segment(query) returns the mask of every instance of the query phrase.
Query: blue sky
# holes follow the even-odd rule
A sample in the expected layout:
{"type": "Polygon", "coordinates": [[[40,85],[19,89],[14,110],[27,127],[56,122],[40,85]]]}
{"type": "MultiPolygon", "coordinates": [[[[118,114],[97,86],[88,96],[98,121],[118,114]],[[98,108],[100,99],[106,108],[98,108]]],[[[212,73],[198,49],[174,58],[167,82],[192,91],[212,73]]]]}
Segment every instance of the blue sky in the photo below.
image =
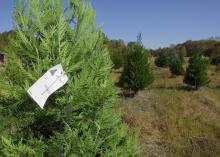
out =
{"type": "MultiPolygon", "coordinates": [[[[155,48],[167,46],[173,43],[175,44],[183,42],[187,40],[192,40],[205,39],[214,36],[220,36],[220,0],[92,0],[93,7],[95,8],[97,15],[97,24],[104,24],[103,30],[109,38],[116,39],[124,39],[126,42],[136,40],[137,33],[142,32],[144,45],[148,48],[155,48]]],[[[12,28],[12,23],[11,14],[13,10],[13,0],[0,0],[0,32],[7,31],[12,28]]]]}

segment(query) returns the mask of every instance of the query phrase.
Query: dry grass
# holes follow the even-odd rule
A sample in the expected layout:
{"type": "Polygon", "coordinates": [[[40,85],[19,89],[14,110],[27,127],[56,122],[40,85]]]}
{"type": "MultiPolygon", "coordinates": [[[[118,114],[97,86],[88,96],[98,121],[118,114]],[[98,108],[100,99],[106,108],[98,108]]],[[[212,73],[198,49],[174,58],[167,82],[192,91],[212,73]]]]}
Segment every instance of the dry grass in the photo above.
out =
{"type": "MultiPolygon", "coordinates": [[[[220,156],[220,87],[219,89],[220,81],[220,74],[216,73],[213,66],[209,66],[209,77],[211,81],[210,85],[197,91],[190,90],[182,82],[183,77],[171,77],[168,69],[154,67],[155,77],[156,75],[155,81],[150,88],[140,92],[133,98],[120,98],[118,104],[119,108],[124,112],[123,120],[131,127],[140,128],[140,142],[144,157],[216,157],[220,156]]],[[[117,81],[120,73],[113,74],[115,81],[117,81]]]]}

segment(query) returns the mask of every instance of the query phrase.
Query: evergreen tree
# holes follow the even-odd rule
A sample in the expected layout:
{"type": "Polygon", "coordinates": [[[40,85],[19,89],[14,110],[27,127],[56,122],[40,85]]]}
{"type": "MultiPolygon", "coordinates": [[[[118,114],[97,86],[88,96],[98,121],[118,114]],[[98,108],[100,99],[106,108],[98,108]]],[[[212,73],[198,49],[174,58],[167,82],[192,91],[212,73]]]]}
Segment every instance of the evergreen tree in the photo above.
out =
{"type": "Polygon", "coordinates": [[[172,75],[182,75],[184,72],[183,66],[183,62],[181,54],[176,52],[175,48],[170,54],[169,57],[169,68],[172,75]]]}
{"type": "Polygon", "coordinates": [[[155,63],[158,67],[167,67],[168,65],[168,55],[166,51],[165,50],[161,50],[159,53],[158,57],[156,58],[155,63]]]}
{"type": "Polygon", "coordinates": [[[113,67],[114,69],[118,69],[122,67],[124,62],[125,53],[120,53],[110,52],[110,56],[111,60],[113,63],[113,67]]]}
{"type": "Polygon", "coordinates": [[[110,73],[112,65],[110,58],[103,44],[101,30],[95,27],[95,13],[92,8],[90,3],[80,0],[71,0],[67,8],[64,10],[61,0],[47,0],[43,1],[35,0],[19,0],[15,8],[14,17],[14,29],[16,36],[11,42],[10,46],[7,51],[8,59],[3,73],[0,77],[0,82],[1,86],[0,93],[0,134],[2,139],[0,142],[0,156],[5,157],[11,156],[16,157],[20,156],[31,157],[49,157],[62,156],[71,157],[75,156],[82,157],[96,157],[100,156],[105,157],[109,156],[118,157],[136,156],[138,153],[138,148],[136,142],[136,135],[133,131],[129,132],[127,126],[121,122],[120,113],[115,111],[113,107],[116,102],[116,91],[113,85],[110,73]],[[60,62],[69,78],[68,84],[54,93],[48,100],[43,110],[39,108],[33,100],[27,95],[27,89],[41,76],[51,67],[60,62]]]}
{"type": "Polygon", "coordinates": [[[181,49],[180,47],[180,52],[183,56],[187,56],[188,53],[187,52],[186,46],[182,45],[181,49]]]}
{"type": "Polygon", "coordinates": [[[186,55],[186,51],[185,47],[182,47],[178,52],[178,56],[182,64],[186,63],[185,62],[184,57],[186,55]]]}
{"type": "Polygon", "coordinates": [[[141,42],[141,35],[138,35],[138,39],[137,42],[133,43],[132,46],[130,45],[128,50],[126,62],[124,66],[124,69],[120,79],[119,84],[126,89],[132,90],[136,92],[135,93],[139,90],[141,90],[148,86],[152,83],[154,79],[152,71],[150,67],[150,64],[148,60],[148,55],[149,55],[144,48],[141,42]]]}
{"type": "Polygon", "coordinates": [[[114,65],[114,67],[112,68],[116,69],[121,68],[123,66],[125,53],[126,53],[126,46],[123,40],[111,40],[109,41],[107,46],[110,53],[110,56],[112,61],[114,65]]]}
{"type": "Polygon", "coordinates": [[[216,45],[213,49],[212,51],[211,58],[211,63],[217,66],[220,62],[220,45],[216,45]]]}
{"type": "Polygon", "coordinates": [[[200,51],[198,47],[194,47],[193,49],[193,53],[189,61],[189,66],[187,68],[186,73],[184,79],[184,83],[194,86],[197,90],[199,87],[207,85],[209,82],[207,75],[206,68],[206,66],[202,59],[201,51],[200,51]]]}

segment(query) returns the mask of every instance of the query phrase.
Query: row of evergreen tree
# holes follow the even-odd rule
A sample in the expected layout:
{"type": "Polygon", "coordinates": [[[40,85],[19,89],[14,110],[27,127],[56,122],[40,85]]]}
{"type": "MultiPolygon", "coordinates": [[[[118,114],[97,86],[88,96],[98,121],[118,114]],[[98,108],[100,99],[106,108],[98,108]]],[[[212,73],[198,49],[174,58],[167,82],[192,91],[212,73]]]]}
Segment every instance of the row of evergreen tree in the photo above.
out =
{"type": "MultiPolygon", "coordinates": [[[[168,59],[171,52],[175,51],[183,56],[188,57],[192,56],[194,49],[194,47],[199,47],[202,54],[204,56],[209,58],[209,62],[214,65],[218,65],[220,62],[220,43],[219,41],[211,40],[202,40],[198,41],[188,41],[182,44],[174,45],[171,46],[166,48],[160,48],[155,50],[149,49],[145,49],[144,47],[144,51],[151,54],[152,56],[157,57],[161,55],[163,55],[159,58],[162,59],[157,61],[160,62],[155,64],[159,66],[159,67],[168,66],[168,59]]],[[[130,42],[127,44],[122,40],[109,40],[105,34],[103,34],[104,39],[104,43],[108,49],[109,50],[111,59],[114,65],[113,69],[117,69],[123,67],[123,65],[126,61],[126,55],[130,48],[136,42],[130,42]]]]}
{"type": "MultiPolygon", "coordinates": [[[[177,51],[174,47],[169,54],[164,51],[161,51],[158,56],[155,60],[155,64],[159,67],[169,67],[170,71],[173,76],[184,75],[183,82],[197,89],[208,84],[209,80],[207,76],[207,64],[204,59],[202,55],[200,47],[194,47],[193,52],[189,60],[189,64],[185,72],[183,65],[185,64],[184,55],[181,51],[177,51]]],[[[154,80],[154,75],[152,70],[150,60],[149,62],[150,53],[146,53],[146,49],[143,46],[141,39],[141,34],[139,34],[137,41],[133,46],[128,49],[126,56],[126,60],[121,77],[119,83],[123,88],[129,90],[133,90],[136,94],[136,92],[145,88],[149,86],[154,80]]]]}

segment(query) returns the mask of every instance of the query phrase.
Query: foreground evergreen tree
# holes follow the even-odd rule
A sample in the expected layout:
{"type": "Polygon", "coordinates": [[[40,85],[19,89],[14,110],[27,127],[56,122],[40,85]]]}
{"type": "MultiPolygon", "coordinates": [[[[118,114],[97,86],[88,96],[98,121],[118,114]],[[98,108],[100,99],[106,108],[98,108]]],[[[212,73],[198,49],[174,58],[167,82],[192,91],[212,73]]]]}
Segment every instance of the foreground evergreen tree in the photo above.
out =
{"type": "Polygon", "coordinates": [[[180,75],[184,74],[183,61],[185,59],[183,59],[181,54],[176,52],[176,50],[174,50],[170,53],[169,58],[169,68],[172,75],[180,75]]]}
{"type": "Polygon", "coordinates": [[[141,90],[148,86],[152,83],[154,79],[152,71],[150,67],[150,64],[148,60],[148,55],[150,54],[146,53],[146,52],[141,42],[141,35],[139,35],[138,38],[137,42],[133,43],[132,46],[129,47],[127,55],[126,63],[125,63],[123,72],[120,79],[119,84],[123,87],[128,90],[132,90],[136,93],[139,90],[141,90]]]}
{"type": "Polygon", "coordinates": [[[159,53],[158,57],[155,59],[155,62],[156,66],[161,67],[167,67],[168,65],[168,55],[166,51],[165,50],[161,50],[159,53]]]}
{"type": "Polygon", "coordinates": [[[209,82],[207,75],[206,68],[206,66],[202,59],[202,56],[200,52],[199,48],[195,47],[193,50],[193,53],[189,61],[189,66],[187,68],[186,73],[184,79],[184,83],[188,84],[192,86],[196,86],[195,87],[197,90],[199,87],[207,85],[209,82]]]}
{"type": "Polygon", "coordinates": [[[1,120],[0,131],[1,138],[0,145],[0,156],[3,157],[24,157],[53,157],[60,156],[71,157],[75,156],[80,157],[120,157],[136,156],[138,152],[135,133],[128,132],[126,125],[121,123],[120,113],[116,112],[113,107],[116,102],[116,93],[111,79],[110,72],[112,66],[108,53],[104,47],[101,36],[101,30],[95,28],[95,14],[90,4],[80,0],[71,0],[64,14],[63,3],[59,0],[47,0],[43,1],[35,0],[18,0],[14,14],[14,20],[16,36],[12,41],[7,51],[8,58],[4,72],[0,77],[0,122],[1,120]],[[53,94],[46,103],[45,109],[40,109],[32,99],[27,95],[27,89],[41,76],[51,67],[60,63],[63,65],[65,71],[69,78],[68,84],[53,94]]]}

